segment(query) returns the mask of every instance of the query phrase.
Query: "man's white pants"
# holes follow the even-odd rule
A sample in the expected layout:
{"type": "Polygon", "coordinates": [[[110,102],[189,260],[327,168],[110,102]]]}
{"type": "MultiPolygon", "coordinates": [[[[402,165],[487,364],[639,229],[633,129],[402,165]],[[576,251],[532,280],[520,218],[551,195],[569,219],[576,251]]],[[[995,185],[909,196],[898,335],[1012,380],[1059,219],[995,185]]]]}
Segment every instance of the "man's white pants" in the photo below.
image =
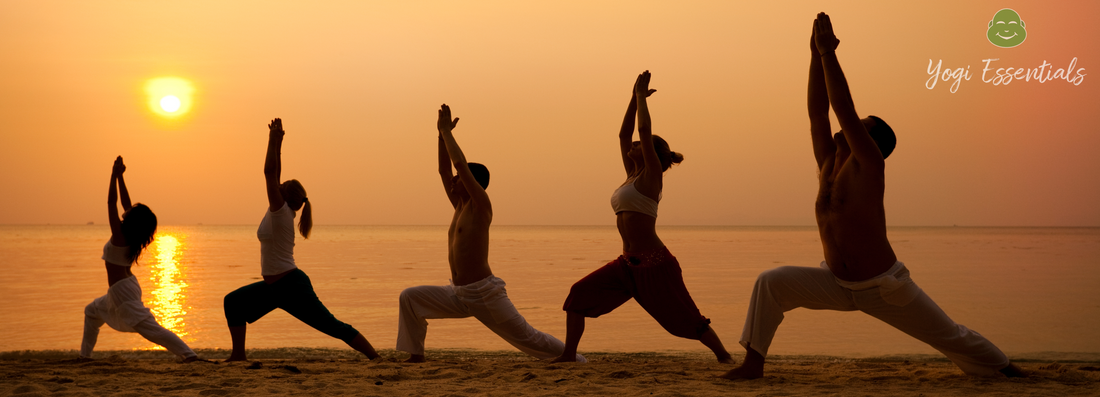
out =
{"type": "MultiPolygon", "coordinates": [[[[564,344],[559,339],[535,329],[527,323],[508,298],[503,280],[494,276],[490,276],[482,280],[462,286],[420,286],[405,289],[400,295],[400,311],[397,350],[423,356],[428,323],[427,319],[475,317],[492,331],[524,353],[540,359],[558,358],[564,350],[564,344]]],[[[578,354],[577,362],[585,361],[584,357],[578,354]]]]}
{"type": "Polygon", "coordinates": [[[954,322],[909,278],[909,271],[899,261],[889,271],[872,279],[860,282],[847,282],[837,279],[828,268],[817,268],[786,266],[762,272],[755,285],[740,344],[765,356],[785,312],[799,307],[817,310],[862,311],[929,345],[944,354],[967,374],[983,376],[994,375],[1009,365],[1009,360],[998,348],[980,334],[954,322]]]}

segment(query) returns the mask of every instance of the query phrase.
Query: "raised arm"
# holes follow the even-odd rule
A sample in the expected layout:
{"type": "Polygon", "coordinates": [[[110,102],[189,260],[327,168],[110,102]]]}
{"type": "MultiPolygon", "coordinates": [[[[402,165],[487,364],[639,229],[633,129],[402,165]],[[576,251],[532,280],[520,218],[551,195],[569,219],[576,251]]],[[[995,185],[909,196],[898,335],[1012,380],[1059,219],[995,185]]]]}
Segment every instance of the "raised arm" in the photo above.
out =
{"type": "Polygon", "coordinates": [[[491,208],[491,204],[486,192],[476,180],[470,170],[466,159],[461,149],[454,138],[452,131],[457,124],[458,118],[451,119],[451,113],[449,107],[444,103],[439,111],[439,117],[437,122],[437,126],[446,148],[447,153],[463,186],[470,196],[473,203],[484,208],[491,208]]]}
{"type": "Polygon", "coordinates": [[[634,171],[634,161],[630,159],[628,154],[632,148],[633,144],[633,136],[635,124],[635,119],[637,111],[637,101],[632,88],[630,101],[619,132],[619,139],[621,155],[624,166],[627,176],[633,175],[634,171]]]}
{"type": "MultiPolygon", "coordinates": [[[[833,139],[831,129],[829,117],[829,98],[821,58],[815,42],[816,36],[812,32],[810,42],[811,58],[808,82],[808,90],[807,105],[810,122],[810,130],[815,158],[819,169],[823,166],[825,159],[836,152],[836,145],[833,139]]],[[[812,31],[817,30],[812,27],[812,31]]]]}
{"type": "Polygon", "coordinates": [[[123,175],[119,174],[117,180],[121,203],[124,212],[129,211],[132,207],[132,203],[130,198],[125,184],[123,175]]]}
{"type": "Polygon", "coordinates": [[[651,75],[648,70],[638,76],[635,86],[635,93],[637,100],[638,133],[644,160],[645,169],[635,186],[641,193],[651,197],[656,197],[662,189],[663,169],[653,144],[651,120],[646,98],[650,92],[649,85],[651,75]]]}
{"type": "Polygon", "coordinates": [[[269,138],[264,168],[266,187],[270,211],[277,211],[283,206],[285,202],[280,191],[281,165],[281,146],[285,133],[282,127],[281,119],[275,117],[269,125],[269,138]]]}
{"type": "Polygon", "coordinates": [[[815,23],[815,42],[821,58],[829,99],[852,153],[861,165],[873,165],[884,166],[884,160],[880,151],[857,114],[847,82],[836,55],[835,51],[839,44],[839,40],[835,37],[829,16],[824,13],[819,13],[815,23]]]}
{"type": "MultiPolygon", "coordinates": [[[[439,174],[446,194],[453,207],[457,207],[458,203],[458,198],[452,193],[453,180],[452,165],[441,130],[438,137],[438,160],[439,174]]],[[[457,117],[454,122],[450,126],[452,129],[457,123],[457,117]]],[[[441,117],[440,122],[444,121],[441,117]]],[[[447,120],[448,124],[451,121],[447,120]]]]}
{"type": "Polygon", "coordinates": [[[117,185],[121,201],[123,211],[129,211],[132,207],[132,203],[125,184],[123,175],[126,169],[126,168],[120,155],[115,162],[113,172],[117,174],[117,185]]]}
{"type": "Polygon", "coordinates": [[[128,246],[126,240],[122,233],[121,227],[121,223],[117,206],[118,202],[118,198],[117,185],[125,168],[123,164],[121,156],[118,156],[115,161],[112,170],[108,195],[108,212],[109,224],[112,232],[111,243],[117,246],[128,246]]]}
{"type": "MultiPolygon", "coordinates": [[[[627,176],[633,175],[635,166],[633,160],[629,158],[628,154],[632,148],[633,144],[633,136],[637,111],[637,97],[632,88],[631,97],[619,134],[619,140],[622,159],[627,176]]],[[[647,97],[653,94],[657,90],[649,89],[645,96],[647,97]]]]}

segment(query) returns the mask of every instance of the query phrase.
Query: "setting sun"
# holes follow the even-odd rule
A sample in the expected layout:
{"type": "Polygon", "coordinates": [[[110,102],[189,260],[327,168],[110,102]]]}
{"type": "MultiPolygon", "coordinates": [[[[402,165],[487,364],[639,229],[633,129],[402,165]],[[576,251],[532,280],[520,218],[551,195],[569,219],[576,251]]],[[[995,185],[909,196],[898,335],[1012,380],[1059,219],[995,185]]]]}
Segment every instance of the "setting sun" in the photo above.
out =
{"type": "Polygon", "coordinates": [[[177,77],[161,77],[152,79],[146,82],[145,87],[145,91],[148,98],[148,103],[151,111],[158,115],[166,117],[173,118],[185,114],[190,110],[192,103],[192,96],[194,89],[190,81],[177,77]]]}
{"type": "Polygon", "coordinates": [[[173,95],[169,95],[164,97],[160,100],[160,105],[162,109],[168,112],[176,112],[180,107],[181,103],[178,97],[173,95]]]}

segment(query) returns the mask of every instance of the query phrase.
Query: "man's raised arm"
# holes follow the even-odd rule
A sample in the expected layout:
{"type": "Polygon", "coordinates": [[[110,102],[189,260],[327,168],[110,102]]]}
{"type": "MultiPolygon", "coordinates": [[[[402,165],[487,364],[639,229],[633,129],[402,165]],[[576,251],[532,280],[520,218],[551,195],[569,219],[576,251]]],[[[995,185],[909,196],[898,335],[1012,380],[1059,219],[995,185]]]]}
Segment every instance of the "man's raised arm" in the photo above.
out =
{"type": "MultiPolygon", "coordinates": [[[[812,33],[810,42],[811,58],[808,81],[808,88],[807,105],[811,126],[810,130],[815,158],[819,169],[823,166],[825,159],[836,151],[836,145],[833,140],[829,117],[829,96],[826,84],[821,58],[815,42],[816,35],[812,33]]],[[[816,29],[812,27],[812,31],[816,29]]]]}
{"type": "Polygon", "coordinates": [[[445,192],[453,207],[458,205],[458,200],[451,191],[452,187],[452,178],[453,180],[452,166],[443,137],[441,130],[438,137],[438,161],[439,173],[445,192]]]}
{"type": "MultiPolygon", "coordinates": [[[[451,113],[449,107],[444,103],[439,111],[439,117],[437,125],[448,155],[452,162],[460,180],[474,203],[488,206],[490,202],[486,192],[474,177],[469,167],[466,159],[461,149],[458,145],[453,135],[452,130],[457,124],[458,118],[451,119],[451,113]]],[[[456,199],[452,199],[452,203],[456,199]]]]}
{"type": "Polygon", "coordinates": [[[836,55],[835,51],[839,44],[839,40],[835,37],[829,16],[824,13],[819,13],[815,23],[815,43],[820,55],[829,99],[843,131],[845,138],[855,157],[861,165],[867,165],[878,164],[881,168],[884,164],[884,159],[881,152],[857,114],[847,82],[836,55]]]}

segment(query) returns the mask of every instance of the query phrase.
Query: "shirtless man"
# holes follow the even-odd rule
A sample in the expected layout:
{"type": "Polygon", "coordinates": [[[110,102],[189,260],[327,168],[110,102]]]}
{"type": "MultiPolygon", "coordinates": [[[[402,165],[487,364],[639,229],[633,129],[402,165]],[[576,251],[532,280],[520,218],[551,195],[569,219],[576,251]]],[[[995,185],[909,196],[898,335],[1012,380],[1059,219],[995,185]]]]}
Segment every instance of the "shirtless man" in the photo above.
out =
{"type": "Polygon", "coordinates": [[[1022,376],[1022,372],[993,344],[976,332],[953,322],[909,277],[909,271],[897,259],[888,240],[883,202],[885,158],[892,152],[895,142],[893,131],[878,117],[859,118],[835,52],[840,41],[835,37],[828,15],[820,13],[815,20],[811,44],[812,57],[809,77],[808,104],[814,153],[818,164],[820,185],[816,206],[816,215],[825,258],[821,268],[784,266],[761,273],[755,285],[741,341],[747,352],[743,364],[721,376],[728,379],[750,379],[762,377],[765,357],[784,312],[800,307],[818,310],[863,311],[930,345],[944,354],[968,374],[1022,376]],[[832,135],[828,115],[831,102],[842,131],[832,135]]]}
{"type": "MultiPolygon", "coordinates": [[[[452,119],[449,107],[444,104],[439,111],[437,126],[439,133],[439,173],[446,193],[455,211],[448,232],[448,257],[451,274],[451,286],[422,286],[405,289],[400,296],[400,313],[397,349],[412,354],[406,362],[423,362],[428,319],[475,317],[495,333],[523,352],[540,359],[556,358],[563,352],[564,344],[558,339],[531,327],[510,301],[506,293],[504,281],[494,276],[487,262],[490,226],[493,214],[490,200],[485,190],[489,182],[489,172],[482,164],[468,163],[451,132],[459,119],[452,119]],[[458,175],[452,176],[452,163],[458,175]]],[[[577,361],[585,361],[583,356],[577,355],[577,361]]]]}

